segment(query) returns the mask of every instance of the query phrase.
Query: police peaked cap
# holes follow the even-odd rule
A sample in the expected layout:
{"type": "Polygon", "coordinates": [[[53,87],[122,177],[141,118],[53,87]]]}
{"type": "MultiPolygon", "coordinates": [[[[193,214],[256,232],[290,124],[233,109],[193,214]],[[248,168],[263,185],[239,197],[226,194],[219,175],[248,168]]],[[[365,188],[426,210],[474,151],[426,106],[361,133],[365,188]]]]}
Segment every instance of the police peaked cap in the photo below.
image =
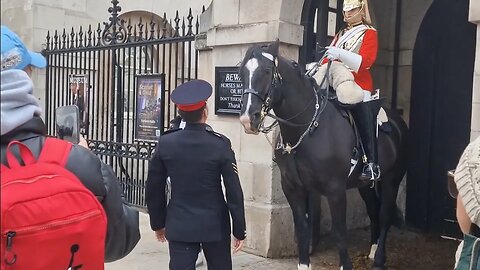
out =
{"type": "Polygon", "coordinates": [[[193,111],[197,110],[201,108],[206,104],[206,100],[211,96],[212,92],[212,87],[207,81],[201,80],[192,80],[182,84],[172,91],[171,98],[172,102],[174,102],[180,110],[185,111],[193,111]]]}

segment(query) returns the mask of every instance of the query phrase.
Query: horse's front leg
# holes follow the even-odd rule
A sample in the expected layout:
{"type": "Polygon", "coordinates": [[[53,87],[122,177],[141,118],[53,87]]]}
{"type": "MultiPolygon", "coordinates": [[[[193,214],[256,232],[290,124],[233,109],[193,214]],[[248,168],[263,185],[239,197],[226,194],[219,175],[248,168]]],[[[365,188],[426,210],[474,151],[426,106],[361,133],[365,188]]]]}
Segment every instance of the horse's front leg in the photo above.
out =
{"type": "Polygon", "coordinates": [[[331,213],[332,221],[332,229],[334,237],[337,247],[339,251],[341,269],[346,270],[352,270],[352,265],[351,260],[348,254],[347,247],[347,243],[346,236],[347,238],[346,219],[346,192],[344,188],[335,192],[328,196],[328,201],[331,213]]]}
{"type": "Polygon", "coordinates": [[[307,210],[308,194],[302,187],[296,186],[290,182],[283,179],[282,176],[282,188],[291,208],[293,216],[294,222],[295,232],[297,239],[299,261],[298,268],[300,270],[311,270],[309,252],[311,238],[309,224],[307,216],[307,210]]]}

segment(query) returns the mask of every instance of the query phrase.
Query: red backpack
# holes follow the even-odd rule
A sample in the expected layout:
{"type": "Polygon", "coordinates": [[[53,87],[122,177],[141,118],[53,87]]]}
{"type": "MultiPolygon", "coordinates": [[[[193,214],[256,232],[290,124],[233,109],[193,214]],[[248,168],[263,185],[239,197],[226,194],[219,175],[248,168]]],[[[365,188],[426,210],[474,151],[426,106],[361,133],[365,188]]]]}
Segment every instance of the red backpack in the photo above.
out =
{"type": "Polygon", "coordinates": [[[1,164],[1,269],[10,270],[48,269],[57,270],[75,270],[104,269],[104,256],[107,221],[106,215],[102,206],[96,197],[80,182],[76,176],[65,168],[72,145],[68,142],[52,138],[47,138],[37,161],[29,148],[18,141],[10,142],[5,153],[9,167],[1,164]],[[14,145],[18,146],[21,159],[25,165],[21,165],[11,151],[14,145]]]}

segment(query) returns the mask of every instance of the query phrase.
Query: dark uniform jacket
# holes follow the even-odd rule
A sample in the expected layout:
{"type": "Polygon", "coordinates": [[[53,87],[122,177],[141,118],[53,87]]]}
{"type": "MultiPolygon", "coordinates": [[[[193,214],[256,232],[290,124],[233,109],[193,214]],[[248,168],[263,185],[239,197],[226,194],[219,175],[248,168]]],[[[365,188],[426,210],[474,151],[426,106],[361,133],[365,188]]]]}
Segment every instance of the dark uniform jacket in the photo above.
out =
{"type": "Polygon", "coordinates": [[[184,129],[170,130],[160,137],[156,151],[150,163],[146,187],[146,200],[150,218],[151,227],[154,231],[164,228],[166,229],[166,238],[171,241],[190,242],[207,242],[220,241],[230,237],[231,232],[230,213],[233,223],[233,235],[238,239],[243,240],[246,236],[243,195],[238,175],[238,171],[234,154],[229,139],[222,135],[214,132],[207,124],[195,124],[187,123],[184,129]],[[167,206],[165,190],[167,176],[171,179],[171,198],[167,206]],[[222,187],[222,176],[226,194],[226,202],[222,187]]]}
{"type": "MultiPolygon", "coordinates": [[[[78,145],[73,145],[67,163],[66,168],[71,172],[76,175],[81,182],[99,199],[106,213],[108,222],[105,252],[105,261],[110,262],[120,259],[130,253],[140,239],[138,212],[128,206],[123,202],[121,189],[113,170],[90,151],[78,145]]],[[[1,163],[6,165],[6,147],[10,141],[17,140],[28,146],[37,159],[44,144],[46,131],[43,121],[38,117],[34,117],[33,119],[11,131],[7,134],[1,136],[1,163]]]]}

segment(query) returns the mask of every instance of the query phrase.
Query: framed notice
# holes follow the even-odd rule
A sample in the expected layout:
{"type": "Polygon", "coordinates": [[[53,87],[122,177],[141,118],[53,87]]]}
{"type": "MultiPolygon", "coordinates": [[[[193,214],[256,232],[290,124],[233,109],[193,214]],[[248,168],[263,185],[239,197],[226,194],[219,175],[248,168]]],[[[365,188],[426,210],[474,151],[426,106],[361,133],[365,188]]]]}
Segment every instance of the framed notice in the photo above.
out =
{"type": "Polygon", "coordinates": [[[88,75],[84,74],[70,74],[69,77],[69,88],[71,92],[73,99],[73,105],[77,106],[79,110],[79,118],[80,134],[85,134],[89,131],[87,131],[89,115],[88,114],[88,102],[89,90],[88,75]]]}
{"type": "Polygon", "coordinates": [[[157,141],[162,132],[162,127],[164,116],[164,100],[163,96],[164,90],[164,74],[144,74],[136,76],[136,105],[135,138],[136,140],[151,141],[157,141]]]}
{"type": "Polygon", "coordinates": [[[241,102],[243,91],[243,86],[240,77],[238,73],[240,67],[215,67],[215,114],[226,114],[239,115],[241,110],[241,102]]]}

